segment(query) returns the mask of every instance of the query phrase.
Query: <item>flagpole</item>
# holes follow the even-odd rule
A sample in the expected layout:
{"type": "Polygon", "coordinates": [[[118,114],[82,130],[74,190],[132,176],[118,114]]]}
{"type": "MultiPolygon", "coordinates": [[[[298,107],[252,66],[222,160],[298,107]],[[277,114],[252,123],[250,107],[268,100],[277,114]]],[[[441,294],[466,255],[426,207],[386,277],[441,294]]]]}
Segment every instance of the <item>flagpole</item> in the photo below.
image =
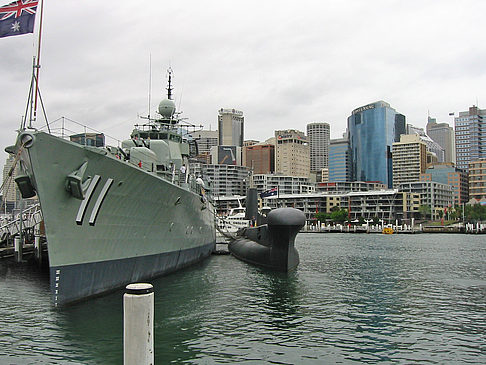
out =
{"type": "MultiPolygon", "coordinates": [[[[40,21],[39,26],[38,45],[36,63],[34,66],[36,75],[35,78],[35,90],[34,113],[34,118],[33,116],[34,121],[36,120],[37,110],[37,105],[39,85],[39,76],[40,64],[41,46],[43,18],[43,6],[44,2],[43,0],[39,0],[40,6],[40,21]]],[[[31,122],[32,124],[32,120],[30,120],[29,127],[30,128],[32,127],[31,122]]]]}

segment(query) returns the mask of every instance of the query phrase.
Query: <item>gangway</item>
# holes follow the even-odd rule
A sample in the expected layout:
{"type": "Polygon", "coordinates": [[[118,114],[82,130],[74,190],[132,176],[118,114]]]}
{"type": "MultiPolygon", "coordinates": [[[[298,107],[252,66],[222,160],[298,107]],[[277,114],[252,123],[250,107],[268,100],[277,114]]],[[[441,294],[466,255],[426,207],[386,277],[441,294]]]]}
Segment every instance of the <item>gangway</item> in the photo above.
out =
{"type": "Polygon", "coordinates": [[[21,227],[23,231],[27,231],[32,229],[40,223],[43,219],[41,208],[39,203],[37,203],[22,211],[22,217],[19,213],[17,216],[12,218],[1,224],[0,229],[0,241],[4,241],[10,237],[13,237],[19,234],[21,227]],[[21,217],[22,219],[22,226],[21,223],[21,217]]]}

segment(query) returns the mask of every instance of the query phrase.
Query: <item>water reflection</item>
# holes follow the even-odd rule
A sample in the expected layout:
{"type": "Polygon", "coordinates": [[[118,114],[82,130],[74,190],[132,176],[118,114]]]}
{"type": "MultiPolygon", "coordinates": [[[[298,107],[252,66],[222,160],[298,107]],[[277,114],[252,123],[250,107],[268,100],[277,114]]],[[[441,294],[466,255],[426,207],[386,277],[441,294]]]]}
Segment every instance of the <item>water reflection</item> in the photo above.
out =
{"type": "MultiPolygon", "coordinates": [[[[298,236],[297,246],[301,256],[301,264],[295,272],[284,274],[259,269],[228,256],[215,256],[201,264],[153,281],[155,292],[155,363],[312,363],[365,362],[432,363],[463,362],[486,363],[484,344],[486,329],[486,247],[481,236],[445,235],[389,236],[375,235],[307,234],[298,236]]],[[[0,264],[0,348],[0,363],[118,364],[122,362],[123,353],[122,336],[123,320],[122,302],[123,290],[57,310],[51,306],[48,279],[31,268],[0,264]]]]}
{"type": "Polygon", "coordinates": [[[261,301],[261,312],[267,316],[266,323],[271,326],[275,326],[279,330],[283,330],[295,328],[299,325],[299,320],[301,317],[299,312],[300,300],[302,294],[305,290],[303,283],[299,281],[298,272],[282,273],[256,268],[251,268],[253,283],[248,283],[260,292],[261,301]]]}

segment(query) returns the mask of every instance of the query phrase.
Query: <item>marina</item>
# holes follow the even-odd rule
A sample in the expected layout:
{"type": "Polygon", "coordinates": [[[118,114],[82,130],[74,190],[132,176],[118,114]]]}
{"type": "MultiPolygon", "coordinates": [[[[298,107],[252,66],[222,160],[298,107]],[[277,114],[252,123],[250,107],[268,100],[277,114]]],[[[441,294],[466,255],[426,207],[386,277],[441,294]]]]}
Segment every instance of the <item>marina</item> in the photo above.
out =
{"type": "Polygon", "coordinates": [[[151,3],[142,11],[132,4],[62,2],[61,6],[50,5],[42,0],[5,0],[0,6],[1,69],[2,73],[4,176],[1,186],[0,243],[0,364],[190,364],[486,363],[486,164],[484,143],[486,111],[478,105],[482,90],[475,89],[479,75],[469,61],[483,58],[465,45],[482,34],[473,15],[485,13],[479,8],[463,12],[445,3],[427,8],[419,16],[395,5],[370,13],[365,5],[278,6],[247,3],[217,4],[218,11],[201,3],[151,3]],[[446,57],[415,60],[432,42],[446,49],[464,48],[466,57],[446,57]],[[183,109],[196,116],[199,126],[181,114],[183,109]],[[427,31],[448,28],[453,37],[427,31]],[[252,19],[251,27],[234,19],[252,19]],[[476,104],[460,111],[475,96],[476,104]],[[377,42],[354,42],[365,37],[377,42]]]}
{"type": "MultiPolygon", "coordinates": [[[[299,267],[290,274],[271,272],[247,264],[227,255],[213,255],[208,260],[179,272],[152,281],[155,295],[155,363],[185,362],[190,363],[230,363],[245,362],[296,364],[349,363],[486,363],[483,346],[486,329],[484,298],[486,294],[486,253],[483,236],[438,234],[402,235],[357,235],[341,233],[298,235],[296,241],[301,260],[299,267]]],[[[56,310],[49,302],[49,281],[46,275],[34,268],[8,264],[0,260],[0,310],[5,318],[0,329],[0,363],[119,364],[123,358],[122,289],[101,297],[56,310]]]]}

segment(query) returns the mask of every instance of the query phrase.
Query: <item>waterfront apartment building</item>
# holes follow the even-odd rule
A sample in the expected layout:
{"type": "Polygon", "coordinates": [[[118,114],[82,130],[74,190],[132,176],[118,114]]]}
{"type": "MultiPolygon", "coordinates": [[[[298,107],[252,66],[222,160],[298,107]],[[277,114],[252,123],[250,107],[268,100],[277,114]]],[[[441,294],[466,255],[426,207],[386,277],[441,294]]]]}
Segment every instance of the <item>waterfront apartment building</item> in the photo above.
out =
{"type": "Polygon", "coordinates": [[[304,194],[280,194],[280,196],[271,196],[263,198],[262,205],[274,209],[282,207],[292,207],[300,210],[305,214],[307,223],[316,223],[315,214],[320,212],[327,213],[331,213],[332,209],[340,206],[340,196],[336,195],[311,193],[306,193],[304,194]]]}
{"type": "Polygon", "coordinates": [[[400,184],[399,189],[400,192],[404,192],[418,194],[420,195],[420,205],[430,207],[432,215],[432,219],[437,219],[439,210],[444,210],[444,208],[450,207],[453,205],[454,201],[452,186],[432,181],[417,181],[400,184]]]}
{"type": "Polygon", "coordinates": [[[358,181],[350,182],[342,181],[340,182],[334,182],[320,183],[316,184],[316,192],[322,193],[341,194],[352,192],[366,191],[381,190],[385,190],[388,188],[385,184],[373,182],[366,182],[358,181]]]}
{"type": "Polygon", "coordinates": [[[323,169],[328,167],[328,163],[330,139],[330,127],[328,123],[315,122],[307,124],[307,139],[309,147],[310,159],[310,172],[319,172],[323,169]]]}
{"type": "Polygon", "coordinates": [[[351,221],[357,221],[361,217],[368,221],[377,218],[387,223],[393,223],[397,220],[402,221],[417,217],[419,212],[420,200],[419,194],[400,191],[396,189],[386,189],[388,190],[372,191],[350,192],[340,197],[340,205],[342,209],[347,209],[351,221]]]}
{"type": "Polygon", "coordinates": [[[279,130],[275,131],[275,172],[279,174],[293,176],[303,176],[308,177],[310,173],[310,163],[309,146],[306,138],[303,132],[291,129],[289,130],[279,130]]]}
{"type": "Polygon", "coordinates": [[[437,123],[435,118],[428,117],[428,122],[426,126],[426,132],[429,137],[434,141],[440,145],[444,150],[444,163],[456,163],[455,148],[455,136],[454,129],[446,123],[437,123]]]}
{"type": "Polygon", "coordinates": [[[272,196],[264,198],[262,204],[273,209],[280,207],[293,207],[304,212],[308,224],[316,224],[315,214],[320,212],[331,213],[333,208],[337,207],[348,210],[350,219],[355,222],[361,217],[367,220],[371,220],[376,217],[388,223],[394,222],[397,220],[409,219],[417,216],[420,202],[419,195],[401,192],[388,189],[387,190],[360,192],[351,192],[344,194],[311,193],[305,194],[282,194],[278,197],[272,196]]]}
{"type": "Polygon", "coordinates": [[[295,176],[272,174],[253,174],[253,187],[255,187],[259,193],[276,188],[279,196],[283,194],[299,194],[313,192],[315,191],[315,184],[310,183],[308,177],[304,176],[295,176]]]}
{"type": "Polygon", "coordinates": [[[255,174],[269,174],[275,172],[275,144],[269,144],[263,143],[261,144],[256,144],[244,147],[244,152],[243,152],[245,164],[255,174]]]}
{"type": "Polygon", "coordinates": [[[334,139],[330,140],[329,153],[328,165],[329,173],[329,182],[341,182],[350,181],[350,155],[349,142],[347,138],[343,138],[339,139],[334,139]]]}
{"type": "Polygon", "coordinates": [[[225,109],[221,108],[218,113],[218,125],[219,139],[218,144],[228,146],[236,146],[243,147],[244,135],[244,119],[243,112],[235,109],[225,109]]]}
{"type": "Polygon", "coordinates": [[[421,174],[420,181],[434,181],[442,184],[449,185],[452,187],[454,198],[454,205],[461,205],[469,200],[468,196],[469,192],[468,176],[466,172],[455,167],[453,163],[440,163],[429,166],[424,173],[421,174]]]}
{"type": "Polygon", "coordinates": [[[486,158],[470,162],[469,167],[469,198],[473,198],[479,201],[480,200],[486,197],[486,158]]]}
{"type": "Polygon", "coordinates": [[[427,154],[426,145],[416,133],[412,135],[401,135],[400,142],[393,143],[392,150],[393,174],[393,187],[396,188],[402,183],[408,182],[419,181],[420,179],[420,175],[425,172],[427,165],[427,154]]]}
{"type": "Polygon", "coordinates": [[[456,155],[456,166],[463,170],[468,171],[470,163],[477,160],[486,158],[486,109],[480,109],[476,106],[471,106],[468,111],[460,112],[458,117],[455,118],[455,133],[456,155]]]}
{"type": "Polygon", "coordinates": [[[379,101],[354,109],[351,115],[348,119],[348,127],[350,148],[351,164],[351,181],[379,181],[391,187],[393,182],[392,175],[392,144],[400,140],[400,135],[405,133],[406,128],[404,115],[397,113],[395,109],[391,108],[389,104],[383,101],[379,101]]]}

